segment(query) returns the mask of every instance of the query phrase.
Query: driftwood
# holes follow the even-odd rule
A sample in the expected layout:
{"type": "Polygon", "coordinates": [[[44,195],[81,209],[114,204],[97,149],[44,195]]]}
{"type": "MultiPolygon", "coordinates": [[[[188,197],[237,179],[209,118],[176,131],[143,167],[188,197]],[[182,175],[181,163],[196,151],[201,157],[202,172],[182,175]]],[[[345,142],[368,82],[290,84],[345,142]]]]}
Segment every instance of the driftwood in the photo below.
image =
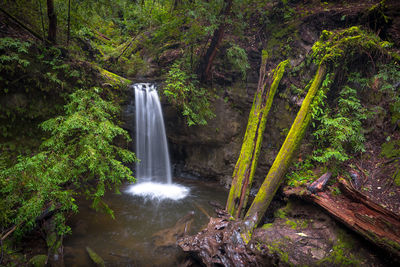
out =
{"type": "Polygon", "coordinates": [[[400,216],[386,209],[372,201],[369,198],[358,191],[349,183],[345,179],[341,178],[337,185],[343,193],[336,195],[331,194],[330,191],[318,192],[314,194],[309,192],[303,188],[285,188],[283,193],[287,196],[293,196],[301,198],[319,205],[335,218],[353,230],[380,247],[394,255],[395,257],[400,258],[400,216]]]}

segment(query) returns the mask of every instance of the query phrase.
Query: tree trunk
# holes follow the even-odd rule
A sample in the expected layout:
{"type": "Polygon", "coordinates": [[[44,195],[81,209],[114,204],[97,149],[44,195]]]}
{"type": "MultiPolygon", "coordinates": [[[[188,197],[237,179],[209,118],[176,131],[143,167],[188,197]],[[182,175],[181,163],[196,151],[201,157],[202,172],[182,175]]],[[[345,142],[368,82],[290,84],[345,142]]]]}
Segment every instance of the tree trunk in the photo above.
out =
{"type": "Polygon", "coordinates": [[[378,246],[392,253],[400,259],[400,216],[384,208],[370,200],[369,198],[358,191],[345,180],[343,178],[339,180],[339,188],[343,194],[335,195],[329,192],[319,192],[314,194],[302,188],[285,189],[284,194],[289,197],[294,196],[310,201],[320,206],[324,209],[331,215],[338,220],[354,231],[358,233],[378,246]]]}
{"type": "Polygon", "coordinates": [[[285,140],[278,154],[254,200],[244,218],[244,230],[242,234],[242,237],[245,242],[248,242],[253,231],[262,218],[278,188],[282,181],[294,153],[298,147],[311,120],[311,114],[310,110],[314,97],[319,89],[322,81],[324,79],[326,72],[326,66],[320,64],[315,77],[297,115],[285,140]]]}
{"type": "Polygon", "coordinates": [[[71,21],[70,12],[71,4],[71,0],[68,0],[68,11],[67,26],[67,46],[69,45],[70,37],[70,19],[71,21]]]}
{"type": "Polygon", "coordinates": [[[53,44],[57,43],[56,42],[57,24],[57,19],[56,14],[54,8],[54,1],[52,0],[47,0],[47,10],[49,22],[48,35],[48,40],[53,44]]]}
{"type": "Polygon", "coordinates": [[[2,8],[0,6],[0,11],[4,13],[5,15],[16,23],[21,27],[27,31],[32,35],[40,40],[44,41],[41,35],[37,33],[24,24],[18,19],[12,15],[2,8]]]}
{"type": "Polygon", "coordinates": [[[263,52],[262,60],[260,70],[260,74],[257,91],[255,95],[251,111],[250,112],[247,127],[239,157],[234,170],[232,184],[226,206],[226,210],[235,218],[241,217],[242,210],[246,207],[247,201],[258,160],[259,153],[260,153],[263,136],[266,124],[267,116],[271,107],[276,90],[283,75],[286,66],[290,62],[287,60],[282,62],[273,70],[267,76],[266,70],[267,55],[263,52]]]}
{"type": "Polygon", "coordinates": [[[227,24],[226,21],[226,17],[228,17],[230,13],[233,1],[234,0],[225,0],[226,5],[222,12],[221,11],[222,21],[218,29],[214,33],[209,47],[199,66],[199,71],[200,77],[202,81],[206,81],[210,80],[211,72],[211,68],[217,52],[223,38],[227,24]]]}

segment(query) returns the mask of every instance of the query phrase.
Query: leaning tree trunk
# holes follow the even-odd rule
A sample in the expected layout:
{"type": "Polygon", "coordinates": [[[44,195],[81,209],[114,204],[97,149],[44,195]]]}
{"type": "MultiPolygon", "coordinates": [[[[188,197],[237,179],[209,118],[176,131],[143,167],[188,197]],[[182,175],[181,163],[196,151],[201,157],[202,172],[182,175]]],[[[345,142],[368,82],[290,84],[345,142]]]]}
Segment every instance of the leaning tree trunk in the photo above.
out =
{"type": "Polygon", "coordinates": [[[267,54],[263,52],[260,70],[260,74],[257,91],[255,95],[251,111],[250,112],[247,127],[239,157],[234,170],[232,184],[226,206],[226,210],[235,218],[240,218],[243,210],[246,206],[254,174],[257,164],[268,114],[272,104],[276,90],[282,77],[286,67],[289,62],[288,60],[282,62],[273,70],[267,76],[266,69],[267,54]]]}
{"type": "Polygon", "coordinates": [[[222,22],[218,28],[214,33],[209,47],[203,59],[200,63],[198,71],[200,75],[202,81],[206,81],[210,79],[211,73],[211,68],[218,49],[220,45],[224,35],[227,24],[226,19],[229,15],[232,7],[233,0],[225,0],[226,6],[221,13],[222,18],[222,22]]]}
{"type": "Polygon", "coordinates": [[[57,24],[57,19],[56,14],[54,8],[54,1],[52,0],[47,0],[47,10],[49,22],[48,35],[48,39],[51,43],[55,44],[56,42],[57,24]]]}
{"type": "Polygon", "coordinates": [[[264,181],[249,209],[244,218],[244,230],[242,236],[245,242],[249,242],[251,234],[262,218],[278,188],[282,181],[294,153],[298,147],[311,120],[311,114],[310,110],[314,97],[319,89],[322,81],[324,79],[326,72],[326,67],[322,62],[319,66],[315,77],[296,117],[287,136],[264,181]]]}

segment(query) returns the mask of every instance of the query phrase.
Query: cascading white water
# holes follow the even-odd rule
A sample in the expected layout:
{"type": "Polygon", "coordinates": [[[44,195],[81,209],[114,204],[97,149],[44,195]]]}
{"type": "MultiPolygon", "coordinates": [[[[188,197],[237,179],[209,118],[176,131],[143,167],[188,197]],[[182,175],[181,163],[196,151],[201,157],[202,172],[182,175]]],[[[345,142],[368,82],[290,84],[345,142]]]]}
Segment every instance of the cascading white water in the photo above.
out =
{"type": "Polygon", "coordinates": [[[138,183],[128,188],[127,192],[134,195],[138,195],[155,199],[163,199],[165,198],[177,200],[187,196],[189,189],[176,184],[172,184],[170,161],[162,111],[157,91],[155,85],[147,83],[139,83],[133,85],[135,92],[136,128],[136,157],[140,160],[136,165],[136,176],[138,183]]]}
{"type": "Polygon", "coordinates": [[[154,85],[145,83],[142,83],[133,85],[135,89],[136,123],[136,155],[140,160],[136,166],[136,175],[138,179],[146,179],[156,182],[171,183],[171,171],[170,162],[163,118],[161,107],[158,95],[154,85]]]}

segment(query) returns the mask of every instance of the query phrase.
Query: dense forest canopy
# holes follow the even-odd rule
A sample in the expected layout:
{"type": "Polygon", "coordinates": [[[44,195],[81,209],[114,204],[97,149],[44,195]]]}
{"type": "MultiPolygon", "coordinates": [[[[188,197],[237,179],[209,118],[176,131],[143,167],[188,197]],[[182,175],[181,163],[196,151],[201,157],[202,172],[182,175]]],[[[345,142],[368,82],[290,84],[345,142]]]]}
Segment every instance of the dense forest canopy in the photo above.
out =
{"type": "MultiPolygon", "coordinates": [[[[286,162],[276,162],[276,168],[283,167],[280,179],[260,209],[252,208],[263,193],[261,189],[247,215],[258,219],[251,227],[258,225],[279,185],[283,183],[292,187],[305,186],[326,172],[353,179],[355,169],[367,176],[357,164],[359,159],[387,166],[386,178],[394,186],[400,186],[400,134],[400,53],[399,5],[396,1],[318,0],[301,1],[297,0],[82,0],[0,0],[0,217],[1,263],[26,263],[26,259],[12,252],[28,234],[44,228],[49,254],[58,254],[64,235],[71,233],[66,220],[79,210],[76,199],[85,197],[91,200],[94,209],[114,213],[102,199],[107,190],[119,191],[121,183],[135,181],[134,174],[129,166],[137,160],[134,153],[129,150],[131,139],[121,120],[121,106],[127,96],[127,86],[133,81],[159,80],[161,97],[178,111],[177,116],[196,131],[218,116],[215,107],[216,101],[221,100],[241,113],[249,113],[250,107],[245,100],[235,102],[228,90],[238,87],[247,94],[262,75],[260,91],[271,87],[275,96],[285,102],[286,113],[297,112],[311,89],[315,89],[305,113],[307,124],[295,138],[297,143],[286,162]],[[308,143],[300,146],[304,135],[308,143]]],[[[234,181],[227,209],[236,219],[244,218],[251,203],[248,199],[265,129],[271,119],[267,115],[272,104],[272,98],[265,115],[250,116],[242,149],[235,152],[239,158],[236,169],[231,169],[234,181]],[[247,184],[242,188],[242,180],[234,177],[241,175],[247,179],[247,184]]],[[[260,112],[266,104],[257,98],[258,93],[249,93],[254,100],[252,111],[260,112]]],[[[292,131],[287,125],[281,139],[292,131]]],[[[264,180],[259,180],[255,185],[260,186],[264,180]]],[[[263,90],[260,96],[268,98],[263,90]]],[[[391,197],[397,197],[395,189],[391,197]]]]}

